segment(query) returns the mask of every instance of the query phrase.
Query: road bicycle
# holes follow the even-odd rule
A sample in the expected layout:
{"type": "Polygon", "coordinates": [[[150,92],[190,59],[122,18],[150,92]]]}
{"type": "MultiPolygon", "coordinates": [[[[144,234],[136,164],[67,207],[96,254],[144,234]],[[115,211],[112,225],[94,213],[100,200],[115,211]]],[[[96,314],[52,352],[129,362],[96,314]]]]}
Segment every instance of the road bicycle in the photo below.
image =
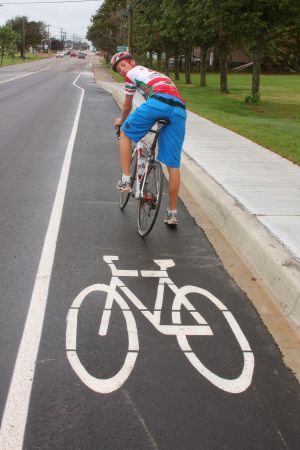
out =
{"type": "Polygon", "coordinates": [[[129,377],[134,367],[139,351],[139,340],[136,322],[129,305],[124,298],[125,296],[154,327],[159,333],[175,336],[179,345],[185,356],[195,369],[215,386],[223,391],[234,394],[242,393],[251,385],[254,369],[254,355],[245,336],[233,315],[223,303],[209,291],[196,286],[188,285],[178,288],[168,276],[167,269],[176,265],[172,259],[154,260],[161,270],[140,270],[140,276],[151,278],[158,278],[157,292],[154,310],[150,311],[143,303],[124,283],[119,277],[139,277],[139,270],[118,270],[114,262],[119,260],[118,256],[103,256],[103,260],[108,264],[112,274],[110,284],[95,284],[87,287],[78,294],[70,307],[67,318],[66,337],[66,347],[67,357],[74,371],[84,384],[97,393],[105,394],[113,392],[120,388],[129,377]],[[128,337],[128,348],[123,365],[118,372],[109,378],[99,378],[89,373],[82,363],[77,353],[77,339],[78,317],[80,309],[90,293],[105,293],[99,296],[99,303],[103,303],[102,314],[100,319],[99,338],[107,337],[111,318],[113,305],[117,305],[124,316],[128,337]],[[192,348],[193,339],[189,341],[189,337],[214,335],[212,329],[205,319],[196,309],[187,297],[190,294],[199,294],[199,301],[208,300],[222,313],[238,344],[243,356],[243,366],[240,375],[233,379],[223,378],[210,370],[202,363],[192,348]],[[166,325],[161,323],[161,316],[164,299],[164,290],[167,285],[174,294],[171,312],[172,324],[166,325]],[[182,315],[188,312],[197,325],[183,325],[182,315]]]}
{"type": "MultiPolygon", "coordinates": [[[[168,125],[169,121],[165,119],[159,119],[156,123],[156,127],[148,132],[154,134],[153,142],[149,142],[149,134],[147,135],[148,139],[144,138],[136,144],[133,150],[130,169],[130,181],[131,193],[121,192],[119,204],[121,210],[124,210],[131,196],[138,200],[138,232],[143,237],[150,233],[156,221],[160,206],[163,187],[163,174],[162,167],[155,155],[159,134],[162,127],[168,125]],[[141,163],[141,158],[144,161],[141,163]]],[[[119,135],[119,129],[117,133],[119,135]]]]}

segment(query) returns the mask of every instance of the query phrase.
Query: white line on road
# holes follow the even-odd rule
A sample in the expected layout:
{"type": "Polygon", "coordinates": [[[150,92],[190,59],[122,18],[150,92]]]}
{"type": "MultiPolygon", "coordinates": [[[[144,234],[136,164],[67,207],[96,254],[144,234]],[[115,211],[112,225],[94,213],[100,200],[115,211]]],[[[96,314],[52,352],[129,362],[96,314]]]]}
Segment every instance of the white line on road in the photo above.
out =
{"type": "Polygon", "coordinates": [[[24,435],[33,380],[36,360],[40,342],[51,276],[57,240],[61,219],[67,183],[74,144],[78,127],[84,94],[84,89],[76,85],[76,83],[81,74],[76,78],[72,84],[81,90],[81,95],[69,141],[66,151],[58,186],[45,240],[31,299],[23,334],[21,341],[9,390],[1,425],[1,435],[0,446],[1,450],[21,450],[23,445],[24,435]]]}
{"type": "Polygon", "coordinates": [[[27,74],[20,75],[16,77],[9,79],[10,80],[1,81],[0,84],[6,83],[20,78],[35,74],[43,71],[48,69],[48,68],[52,67],[54,63],[52,63],[52,64],[44,68],[37,71],[27,73],[27,74]]]}

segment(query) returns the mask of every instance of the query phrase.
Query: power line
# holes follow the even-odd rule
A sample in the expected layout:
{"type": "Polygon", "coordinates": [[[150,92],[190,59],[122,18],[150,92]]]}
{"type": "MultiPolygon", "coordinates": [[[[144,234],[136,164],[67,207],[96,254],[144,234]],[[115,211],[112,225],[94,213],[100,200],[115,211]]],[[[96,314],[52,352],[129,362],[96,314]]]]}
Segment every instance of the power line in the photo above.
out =
{"type": "Polygon", "coordinates": [[[34,1],[16,2],[5,2],[0,3],[0,6],[7,5],[17,5],[36,4],[40,4],[47,3],[45,4],[58,3],[66,3],[93,2],[98,2],[101,0],[56,0],[52,1],[34,1]]]}

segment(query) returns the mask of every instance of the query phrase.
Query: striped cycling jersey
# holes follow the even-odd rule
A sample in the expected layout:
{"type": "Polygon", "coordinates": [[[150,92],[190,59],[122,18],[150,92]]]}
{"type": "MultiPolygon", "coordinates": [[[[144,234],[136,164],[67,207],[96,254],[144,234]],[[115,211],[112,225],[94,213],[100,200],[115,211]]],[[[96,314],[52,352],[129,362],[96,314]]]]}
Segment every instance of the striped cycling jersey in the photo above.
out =
{"type": "Polygon", "coordinates": [[[170,78],[165,75],[158,72],[153,71],[143,66],[135,66],[127,72],[125,80],[125,91],[126,95],[134,95],[137,90],[147,99],[152,95],[160,93],[163,94],[168,94],[178,98],[183,101],[184,101],[180,96],[178,91],[175,85],[170,78]]]}

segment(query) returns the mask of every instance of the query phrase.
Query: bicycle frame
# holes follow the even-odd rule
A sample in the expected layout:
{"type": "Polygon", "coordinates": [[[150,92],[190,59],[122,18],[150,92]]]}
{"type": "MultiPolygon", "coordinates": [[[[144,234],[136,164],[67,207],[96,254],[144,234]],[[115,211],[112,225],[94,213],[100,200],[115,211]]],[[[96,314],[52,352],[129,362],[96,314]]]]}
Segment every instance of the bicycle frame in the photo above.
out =
{"type": "MultiPolygon", "coordinates": [[[[142,155],[146,158],[146,163],[144,173],[147,173],[150,163],[155,160],[155,151],[160,131],[164,124],[157,122],[157,129],[151,129],[148,133],[155,133],[154,139],[151,144],[149,143],[143,138],[137,143],[133,150],[132,157],[137,152],[137,163],[140,157],[139,150],[138,150],[141,146],[146,153],[142,155]]],[[[137,187],[135,193],[132,193],[132,196],[137,199],[139,199],[142,192],[143,192],[146,180],[144,176],[141,184],[138,178],[138,162],[137,164],[135,178],[137,187]]]]}

